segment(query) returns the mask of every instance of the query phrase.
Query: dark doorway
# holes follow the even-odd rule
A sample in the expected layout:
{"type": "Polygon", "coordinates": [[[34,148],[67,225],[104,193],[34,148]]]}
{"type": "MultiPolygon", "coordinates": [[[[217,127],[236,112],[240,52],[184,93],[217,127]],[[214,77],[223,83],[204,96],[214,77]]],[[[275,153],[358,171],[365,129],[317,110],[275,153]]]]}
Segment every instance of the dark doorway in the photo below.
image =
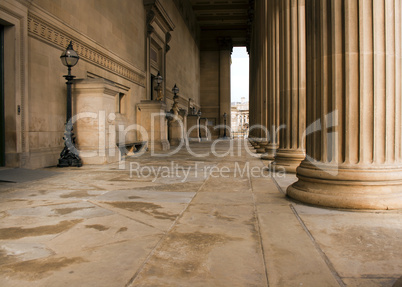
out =
{"type": "Polygon", "coordinates": [[[4,107],[4,26],[0,25],[0,166],[5,166],[5,128],[4,107]]]}

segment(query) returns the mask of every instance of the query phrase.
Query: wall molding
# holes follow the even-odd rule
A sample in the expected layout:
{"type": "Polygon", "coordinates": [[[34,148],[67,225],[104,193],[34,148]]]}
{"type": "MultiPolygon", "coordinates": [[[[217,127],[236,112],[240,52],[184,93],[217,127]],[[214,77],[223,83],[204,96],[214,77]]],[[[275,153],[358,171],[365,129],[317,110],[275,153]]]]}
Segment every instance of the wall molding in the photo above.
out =
{"type": "Polygon", "coordinates": [[[119,59],[118,56],[111,56],[107,50],[101,52],[102,48],[95,44],[89,39],[83,39],[82,34],[76,36],[66,29],[67,25],[62,24],[65,28],[63,29],[59,28],[45,20],[40,16],[29,10],[28,17],[28,30],[29,36],[36,38],[46,43],[61,49],[64,50],[70,41],[73,41],[74,48],[77,52],[82,60],[86,61],[138,85],[145,87],[146,83],[145,73],[141,71],[122,59],[119,59]]]}

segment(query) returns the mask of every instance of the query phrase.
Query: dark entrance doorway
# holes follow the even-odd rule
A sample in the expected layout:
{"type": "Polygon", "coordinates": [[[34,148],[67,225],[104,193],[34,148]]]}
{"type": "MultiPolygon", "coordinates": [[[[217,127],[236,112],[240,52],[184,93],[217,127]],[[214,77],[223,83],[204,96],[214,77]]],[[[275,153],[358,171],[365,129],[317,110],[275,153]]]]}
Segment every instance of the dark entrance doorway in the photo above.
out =
{"type": "Polygon", "coordinates": [[[0,166],[5,166],[5,128],[4,107],[4,26],[0,24],[0,166]]]}

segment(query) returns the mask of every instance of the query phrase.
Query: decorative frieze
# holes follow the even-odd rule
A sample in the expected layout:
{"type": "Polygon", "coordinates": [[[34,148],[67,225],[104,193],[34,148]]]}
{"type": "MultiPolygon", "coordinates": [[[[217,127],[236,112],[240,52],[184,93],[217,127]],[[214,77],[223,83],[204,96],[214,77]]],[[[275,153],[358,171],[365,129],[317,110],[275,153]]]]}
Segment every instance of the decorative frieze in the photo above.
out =
{"type": "Polygon", "coordinates": [[[136,71],[134,67],[130,67],[128,63],[124,63],[107,55],[83,40],[77,38],[67,32],[60,29],[29,12],[28,17],[28,32],[30,36],[37,38],[43,41],[61,48],[65,49],[69,42],[73,40],[74,47],[81,59],[85,60],[104,69],[136,84],[143,86],[145,86],[146,79],[144,74],[139,71],[136,71]]]}

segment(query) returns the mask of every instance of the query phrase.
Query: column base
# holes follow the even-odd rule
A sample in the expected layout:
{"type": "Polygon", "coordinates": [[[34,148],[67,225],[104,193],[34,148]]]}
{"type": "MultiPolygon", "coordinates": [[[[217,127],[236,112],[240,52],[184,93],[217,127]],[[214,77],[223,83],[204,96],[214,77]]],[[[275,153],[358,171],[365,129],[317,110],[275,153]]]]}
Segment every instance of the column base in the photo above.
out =
{"type": "Polygon", "coordinates": [[[265,150],[268,144],[268,142],[264,141],[266,142],[262,141],[264,142],[261,142],[258,149],[256,149],[257,154],[258,153],[263,153],[261,154],[265,153],[265,150]]]}
{"type": "Polygon", "coordinates": [[[361,169],[357,169],[355,165],[349,167],[324,164],[314,164],[308,161],[303,161],[301,165],[297,169],[297,176],[299,180],[287,188],[287,195],[292,198],[310,204],[328,207],[351,209],[373,209],[377,210],[398,209],[402,209],[402,166],[380,167],[361,169]]]}
{"type": "Polygon", "coordinates": [[[265,149],[265,154],[261,156],[261,159],[266,160],[274,160],[278,150],[278,145],[276,144],[271,144],[271,143],[266,146],[265,149]]]}
{"type": "Polygon", "coordinates": [[[254,144],[253,145],[254,149],[256,149],[256,150],[260,148],[261,139],[258,139],[258,138],[254,140],[254,144]]]}
{"type": "Polygon", "coordinates": [[[186,142],[184,138],[173,138],[169,140],[170,147],[176,147],[181,145],[185,146],[186,144],[186,142]]]}
{"type": "Polygon", "coordinates": [[[274,159],[274,162],[271,163],[269,167],[273,170],[284,170],[289,173],[296,173],[296,169],[305,158],[305,154],[303,151],[299,150],[283,149],[279,149],[274,159]]]}
{"type": "Polygon", "coordinates": [[[192,137],[188,138],[188,141],[191,142],[201,142],[201,139],[199,138],[190,138],[192,137]]]}

